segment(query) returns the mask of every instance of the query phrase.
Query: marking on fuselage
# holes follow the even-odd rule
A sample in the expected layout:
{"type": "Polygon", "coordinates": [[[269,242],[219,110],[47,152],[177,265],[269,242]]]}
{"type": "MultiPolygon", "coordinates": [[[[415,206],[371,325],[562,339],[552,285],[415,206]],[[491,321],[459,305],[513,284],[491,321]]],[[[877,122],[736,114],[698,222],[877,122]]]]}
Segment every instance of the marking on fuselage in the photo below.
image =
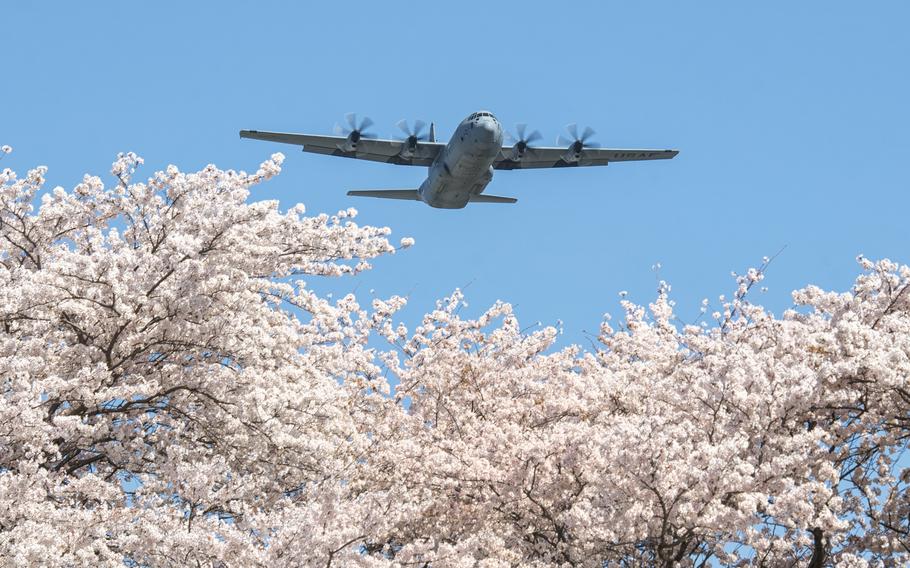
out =
{"type": "Polygon", "coordinates": [[[661,152],[618,152],[614,154],[614,159],[647,159],[657,155],[661,154],[661,152]]]}

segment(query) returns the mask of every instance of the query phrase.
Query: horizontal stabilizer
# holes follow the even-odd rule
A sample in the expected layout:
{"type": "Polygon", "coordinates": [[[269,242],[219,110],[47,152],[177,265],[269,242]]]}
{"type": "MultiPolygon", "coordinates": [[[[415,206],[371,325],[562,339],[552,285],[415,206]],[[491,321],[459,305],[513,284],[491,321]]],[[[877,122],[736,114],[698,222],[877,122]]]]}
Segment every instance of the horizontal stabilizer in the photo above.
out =
{"type": "Polygon", "coordinates": [[[481,194],[473,195],[469,198],[469,203],[516,203],[517,199],[516,198],[487,195],[481,194]]]}
{"type": "Polygon", "coordinates": [[[391,199],[420,201],[418,190],[414,189],[397,189],[393,190],[354,190],[346,192],[348,196],[357,196],[378,198],[391,199]]]}

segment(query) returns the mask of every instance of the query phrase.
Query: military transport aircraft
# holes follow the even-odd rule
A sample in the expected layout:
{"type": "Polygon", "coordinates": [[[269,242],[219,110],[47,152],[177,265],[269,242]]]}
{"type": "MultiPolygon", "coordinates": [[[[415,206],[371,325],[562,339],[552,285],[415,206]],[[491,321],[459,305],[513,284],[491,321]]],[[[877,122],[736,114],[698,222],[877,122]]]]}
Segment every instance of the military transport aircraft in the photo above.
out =
{"type": "Polygon", "coordinates": [[[526,135],[526,125],[516,124],[517,137],[512,137],[513,145],[503,146],[503,130],[497,118],[489,111],[474,112],[461,122],[448,143],[437,142],[434,124],[430,124],[428,133],[422,133],[426,123],[417,120],[412,130],[404,119],[396,124],[406,136],[396,140],[379,139],[374,135],[364,131],[374,123],[366,116],[359,124],[354,113],[346,115],[347,128],[336,125],[336,136],[283,133],[240,130],[241,137],[299,145],[307,152],[397,164],[429,167],[428,176],[417,189],[351,190],[347,195],[380,198],[422,201],[435,208],[459,209],[470,203],[516,203],[516,198],[487,195],[482,193],[492,179],[494,170],[588,166],[605,166],[614,161],[669,159],[677,155],[678,150],[634,149],[606,149],[588,140],[595,133],[589,126],[579,135],[576,124],[566,126],[570,138],[557,137],[558,147],[542,147],[531,145],[542,137],[536,130],[526,135]]]}

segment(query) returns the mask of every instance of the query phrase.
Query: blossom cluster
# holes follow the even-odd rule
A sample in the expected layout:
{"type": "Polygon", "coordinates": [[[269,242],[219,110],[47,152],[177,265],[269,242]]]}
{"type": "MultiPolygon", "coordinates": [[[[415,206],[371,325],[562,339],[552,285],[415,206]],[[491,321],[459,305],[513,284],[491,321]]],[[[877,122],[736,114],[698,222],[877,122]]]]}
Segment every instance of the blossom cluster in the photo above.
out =
{"type": "Polygon", "coordinates": [[[910,267],[859,258],[861,272],[849,292],[836,293],[809,286],[792,294],[796,308],[777,317],[750,301],[749,290],[764,278],[764,265],[737,277],[736,292],[717,309],[714,326],[680,324],[665,283],[648,307],[622,299],[625,317],[619,325],[605,319],[595,346],[557,348],[553,326],[523,332],[509,304],[499,302],[473,320],[460,317],[465,298],[456,290],[411,330],[394,320],[404,298],[377,299],[362,307],[354,296],[326,299],[306,287],[313,276],[345,276],[369,268],[371,258],[396,252],[387,228],[357,225],[355,209],[308,217],[301,205],[282,212],[275,201],[250,201],[251,187],[279,173],[283,157],[276,153],[253,174],[208,167],[190,174],[172,167],[134,182],[141,158],[125,153],[112,165],[113,185],[88,175],[73,190],[43,189],[46,168],[32,169],[23,179],[4,169],[0,186],[0,564],[55,566],[429,566],[433,567],[795,565],[893,566],[910,562],[910,471],[904,456],[910,439],[910,267]]]}

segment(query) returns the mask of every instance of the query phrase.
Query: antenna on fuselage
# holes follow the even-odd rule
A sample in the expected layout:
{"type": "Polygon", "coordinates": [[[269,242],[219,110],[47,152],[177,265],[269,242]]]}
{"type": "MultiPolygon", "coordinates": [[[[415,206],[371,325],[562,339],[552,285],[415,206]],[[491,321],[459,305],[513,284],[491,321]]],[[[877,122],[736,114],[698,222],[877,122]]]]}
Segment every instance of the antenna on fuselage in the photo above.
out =
{"type": "Polygon", "coordinates": [[[436,142],[435,127],[435,123],[431,122],[429,132],[428,141],[431,142],[436,142]]]}

